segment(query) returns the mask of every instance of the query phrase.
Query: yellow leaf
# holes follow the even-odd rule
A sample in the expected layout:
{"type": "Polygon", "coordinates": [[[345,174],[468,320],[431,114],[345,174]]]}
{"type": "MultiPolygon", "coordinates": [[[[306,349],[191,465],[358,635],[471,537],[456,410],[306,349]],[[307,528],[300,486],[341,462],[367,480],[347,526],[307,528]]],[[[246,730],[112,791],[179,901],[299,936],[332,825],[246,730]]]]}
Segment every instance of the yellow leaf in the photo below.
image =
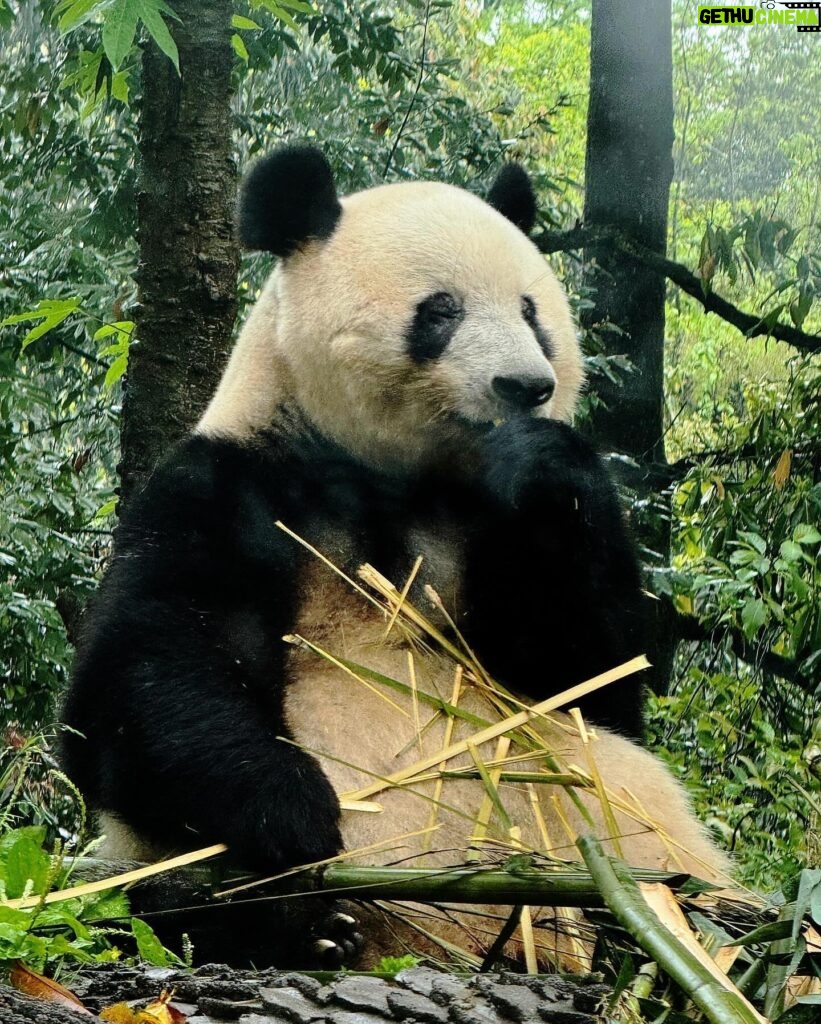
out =
{"type": "Polygon", "coordinates": [[[151,1003],[138,1013],[136,1018],[137,1024],[184,1024],[186,1017],[182,1012],[171,1005],[170,1001],[174,995],[173,991],[164,990],[158,1000],[151,1003]]]}
{"type": "Polygon", "coordinates": [[[105,1008],[99,1014],[101,1020],[110,1024],[136,1024],[137,1018],[133,1010],[124,1001],[105,1008]]]}
{"type": "Polygon", "coordinates": [[[184,1024],[186,1017],[182,1012],[171,1005],[170,1001],[173,997],[173,992],[163,990],[158,999],[153,1001],[142,1009],[136,1010],[129,1007],[127,1003],[122,1002],[106,1008],[100,1013],[100,1019],[108,1024],[184,1024]]]}
{"type": "Polygon", "coordinates": [[[781,490],[784,486],[788,478],[790,473],[792,453],[790,449],[785,449],[781,455],[773,471],[773,481],[777,489],[781,490]]]}

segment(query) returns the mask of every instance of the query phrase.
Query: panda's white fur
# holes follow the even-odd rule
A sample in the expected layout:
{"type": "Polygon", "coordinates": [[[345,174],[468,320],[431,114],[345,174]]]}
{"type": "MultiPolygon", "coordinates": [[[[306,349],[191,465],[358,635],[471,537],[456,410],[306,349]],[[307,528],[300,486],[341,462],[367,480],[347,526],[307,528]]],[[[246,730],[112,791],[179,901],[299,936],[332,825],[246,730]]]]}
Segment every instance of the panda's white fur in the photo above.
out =
{"type": "MultiPolygon", "coordinates": [[[[554,395],[532,415],[571,421],[583,378],[580,349],[565,295],[541,254],[516,226],[473,194],[443,184],[409,183],[377,187],[342,200],[342,214],[329,238],[306,241],[277,265],[249,316],[218,389],[196,430],[207,438],[247,438],[273,428],[292,411],[370,466],[407,469],[447,453],[455,460],[471,427],[505,418],[487,387],[493,376],[553,375],[554,395]],[[409,363],[405,340],[410,314],[425,297],[438,291],[456,295],[464,302],[464,315],[443,359],[409,363]],[[550,360],[522,318],[521,295],[531,296],[550,338],[550,360]]],[[[326,660],[296,648],[292,649],[286,713],[295,741],[317,755],[338,794],[350,794],[444,747],[444,716],[418,734],[431,716],[430,709],[395,691],[377,692],[326,660]]],[[[631,741],[600,727],[587,745],[567,715],[558,714],[535,725],[559,764],[590,771],[591,756],[611,795],[619,839],[612,842],[599,799],[589,790],[578,791],[600,837],[635,867],[685,870],[722,885],[728,881],[729,861],[704,834],[679,783],[658,759],[631,741]]],[[[348,851],[376,847],[358,858],[362,863],[440,866],[462,862],[486,788],[480,780],[447,780],[432,820],[434,781],[375,794],[381,813],[344,810],[341,830],[348,851]],[[434,820],[439,829],[397,842],[395,836],[424,829],[434,820]]],[[[335,655],[409,684],[408,646],[396,630],[385,640],[385,618],[318,559],[302,589],[308,595],[293,630],[335,655]]],[[[570,834],[590,829],[561,787],[500,784],[509,820],[521,830],[521,846],[578,860],[570,834]]],[[[458,591],[461,568],[460,538],[421,533],[415,538],[424,561],[420,577],[447,599],[458,591]]],[[[455,665],[443,656],[417,652],[413,656],[418,689],[449,701],[455,665]]],[[[499,922],[462,918],[475,942],[445,919],[424,925],[439,936],[478,951],[499,922]]],[[[141,842],[116,816],[108,816],[109,852],[134,855],[141,842]]],[[[489,721],[499,717],[480,688],[465,680],[459,706],[489,721]]],[[[332,556],[346,555],[344,537],[310,538],[332,556]]],[[[509,842],[495,816],[486,835],[509,842]]],[[[474,729],[459,721],[452,739],[468,736],[474,729]]],[[[480,747],[482,760],[493,760],[496,743],[480,747]]],[[[448,768],[471,762],[462,754],[448,768]]],[[[520,768],[534,771],[534,761],[524,760],[520,768]]]]}

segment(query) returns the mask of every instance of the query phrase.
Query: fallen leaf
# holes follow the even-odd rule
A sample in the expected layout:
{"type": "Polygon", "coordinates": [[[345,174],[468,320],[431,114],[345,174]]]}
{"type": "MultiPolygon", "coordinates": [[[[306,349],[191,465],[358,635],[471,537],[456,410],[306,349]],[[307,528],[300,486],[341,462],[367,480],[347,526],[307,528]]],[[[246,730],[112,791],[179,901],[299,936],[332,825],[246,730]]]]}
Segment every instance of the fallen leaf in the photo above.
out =
{"type": "Polygon", "coordinates": [[[101,1020],[106,1022],[106,1024],[136,1024],[137,1019],[134,1011],[124,1001],[105,1008],[101,1012],[99,1016],[101,1020]]]}
{"type": "Polygon", "coordinates": [[[106,1008],[100,1013],[100,1019],[108,1024],[184,1024],[187,1018],[181,1011],[172,1006],[170,1002],[173,997],[173,991],[163,990],[158,999],[153,1001],[143,1008],[137,1010],[133,1009],[126,1003],[122,1002],[106,1008]]]}
{"type": "Polygon", "coordinates": [[[20,961],[16,961],[9,972],[9,981],[14,988],[34,998],[64,1006],[83,1014],[93,1017],[94,1015],[85,1007],[77,996],[59,983],[36,972],[20,961]]]}

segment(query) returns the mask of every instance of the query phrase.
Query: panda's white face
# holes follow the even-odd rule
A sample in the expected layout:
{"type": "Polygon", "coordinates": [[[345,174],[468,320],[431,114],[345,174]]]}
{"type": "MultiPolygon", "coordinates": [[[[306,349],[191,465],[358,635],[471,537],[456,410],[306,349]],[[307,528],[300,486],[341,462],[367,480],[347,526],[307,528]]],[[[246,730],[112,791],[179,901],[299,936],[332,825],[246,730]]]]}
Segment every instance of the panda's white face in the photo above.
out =
{"type": "Polygon", "coordinates": [[[242,393],[224,382],[201,426],[212,431],[249,423],[249,390],[263,399],[258,415],[271,414],[271,397],[295,406],[319,429],[365,460],[380,464],[412,465],[460,444],[468,435],[514,416],[571,417],[582,378],[581,357],[564,293],[540,253],[518,228],[476,196],[443,184],[409,183],[374,188],[342,200],[343,213],[329,239],[308,242],[277,267],[237,346],[267,346],[272,354],[245,368],[242,393]]]}

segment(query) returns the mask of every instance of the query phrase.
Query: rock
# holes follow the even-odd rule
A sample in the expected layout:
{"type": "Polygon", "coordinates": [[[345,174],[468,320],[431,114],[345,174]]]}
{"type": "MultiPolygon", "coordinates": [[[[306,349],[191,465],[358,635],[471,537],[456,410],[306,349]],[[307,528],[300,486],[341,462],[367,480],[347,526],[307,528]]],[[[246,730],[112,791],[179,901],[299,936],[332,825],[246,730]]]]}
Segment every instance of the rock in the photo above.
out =
{"type": "Polygon", "coordinates": [[[504,1016],[515,1022],[521,1022],[538,1018],[539,1009],[543,1002],[543,998],[527,986],[516,984],[501,984],[490,987],[486,994],[493,1006],[504,1016]]]}
{"type": "Polygon", "coordinates": [[[387,1000],[388,987],[382,979],[367,977],[344,977],[333,985],[333,1002],[350,1009],[367,1011],[389,1018],[389,1010],[387,1000]]]}
{"type": "Polygon", "coordinates": [[[419,1024],[447,1024],[448,1016],[446,1010],[435,1003],[425,995],[410,991],[394,990],[387,993],[387,1002],[395,1019],[401,1021],[410,1019],[419,1024]]]}
{"type": "Polygon", "coordinates": [[[449,1019],[455,1024],[506,1024],[490,1004],[478,998],[463,1000],[452,1003],[449,1010],[449,1019]]]}
{"type": "Polygon", "coordinates": [[[298,989],[290,987],[280,988],[261,988],[259,993],[264,1009],[271,1012],[276,1020],[290,1021],[294,1024],[310,1024],[315,1021],[321,1021],[325,1019],[325,1014],[321,1008],[302,994],[298,989]]]}

